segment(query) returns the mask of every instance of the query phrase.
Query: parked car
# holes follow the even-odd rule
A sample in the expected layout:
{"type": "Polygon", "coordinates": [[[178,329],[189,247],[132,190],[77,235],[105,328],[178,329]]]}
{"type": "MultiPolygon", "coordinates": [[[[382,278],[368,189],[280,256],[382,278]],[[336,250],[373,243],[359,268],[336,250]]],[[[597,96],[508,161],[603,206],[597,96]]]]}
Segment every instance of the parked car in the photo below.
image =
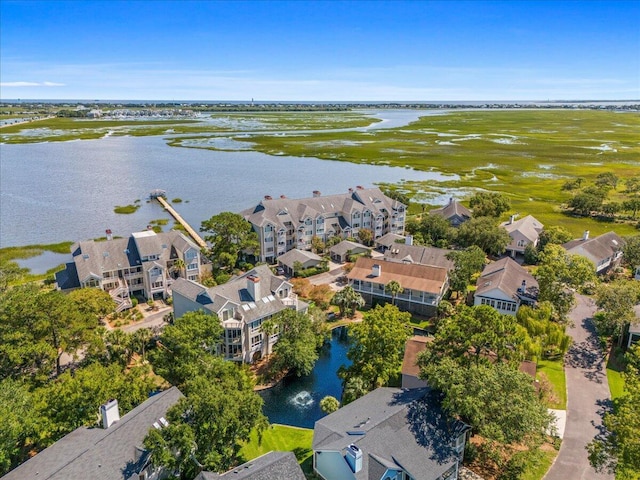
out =
{"type": "Polygon", "coordinates": [[[285,271],[284,270],[282,267],[277,267],[276,270],[276,274],[279,275],[285,275],[285,271]]]}

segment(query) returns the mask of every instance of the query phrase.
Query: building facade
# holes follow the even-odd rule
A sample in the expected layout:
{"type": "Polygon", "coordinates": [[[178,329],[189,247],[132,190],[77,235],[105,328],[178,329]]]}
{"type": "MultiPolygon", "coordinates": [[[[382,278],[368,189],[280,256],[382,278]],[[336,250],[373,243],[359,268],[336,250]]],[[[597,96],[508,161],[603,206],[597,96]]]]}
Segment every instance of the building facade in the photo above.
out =
{"type": "Polygon", "coordinates": [[[519,220],[515,220],[515,216],[513,214],[508,221],[499,225],[506,230],[511,238],[511,242],[506,248],[506,253],[515,258],[517,254],[523,254],[528,245],[537,246],[540,234],[543,230],[544,225],[533,216],[529,215],[519,220]]]}
{"type": "Polygon", "coordinates": [[[316,190],[312,197],[303,199],[274,198],[267,196],[257,206],[241,212],[245,219],[251,223],[259,238],[260,246],[260,261],[274,263],[279,256],[294,248],[301,250],[310,250],[313,236],[325,242],[335,236],[345,239],[351,237],[357,238],[360,229],[371,230],[374,240],[388,233],[404,234],[406,206],[399,202],[386,196],[377,188],[364,188],[359,186],[344,194],[324,196],[316,190]]]}
{"type": "Polygon", "coordinates": [[[626,242],[613,231],[603,234],[597,237],[590,238],[589,231],[585,231],[582,238],[571,241],[563,245],[569,254],[576,254],[584,257],[594,264],[596,274],[601,274],[618,265],[622,257],[623,249],[626,242]]]}
{"type": "Polygon", "coordinates": [[[498,261],[486,265],[476,283],[477,287],[474,296],[474,305],[489,305],[503,314],[515,315],[521,305],[536,305],[538,293],[538,281],[525,269],[508,256],[498,261]]]}
{"type": "Polygon", "coordinates": [[[274,275],[267,266],[261,265],[240,276],[235,278],[224,284],[208,288],[201,285],[194,281],[183,279],[177,279],[172,288],[173,297],[174,317],[178,319],[188,312],[201,311],[218,317],[224,329],[220,352],[226,359],[246,363],[251,363],[270,353],[272,347],[278,339],[278,331],[266,335],[261,325],[278,313],[288,308],[298,311],[306,311],[308,307],[306,303],[299,301],[293,290],[292,284],[274,275]]]}
{"type": "Polygon", "coordinates": [[[138,296],[146,298],[168,298],[171,294],[171,286],[178,276],[196,281],[204,272],[210,272],[210,265],[202,255],[198,246],[181,232],[173,231],[162,233],[148,230],[134,233],[129,238],[112,238],[111,232],[107,230],[107,241],[88,240],[75,243],[71,248],[73,262],[67,264],[64,270],[56,274],[57,289],[68,291],[79,288],[100,288],[110,293],[117,304],[117,311],[132,307],[131,296],[138,296]]]}

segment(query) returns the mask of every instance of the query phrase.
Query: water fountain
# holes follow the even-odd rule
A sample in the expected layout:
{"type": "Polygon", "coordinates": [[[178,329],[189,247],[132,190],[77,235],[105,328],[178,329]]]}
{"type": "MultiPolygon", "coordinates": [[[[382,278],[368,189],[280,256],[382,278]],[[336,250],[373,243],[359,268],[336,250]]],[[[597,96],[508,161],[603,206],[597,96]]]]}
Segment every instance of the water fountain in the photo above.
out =
{"type": "Polygon", "coordinates": [[[308,408],[314,404],[314,400],[311,394],[307,391],[303,390],[291,398],[289,402],[299,408],[303,408],[304,409],[308,408]]]}

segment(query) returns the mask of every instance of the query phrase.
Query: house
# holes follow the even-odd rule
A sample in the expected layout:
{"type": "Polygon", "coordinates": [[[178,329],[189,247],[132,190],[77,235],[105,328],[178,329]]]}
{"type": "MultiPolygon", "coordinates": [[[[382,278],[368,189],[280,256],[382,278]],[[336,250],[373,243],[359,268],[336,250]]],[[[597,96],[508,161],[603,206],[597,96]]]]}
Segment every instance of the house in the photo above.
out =
{"type": "Polygon", "coordinates": [[[169,408],[177,403],[184,396],[175,386],[151,397],[120,418],[117,400],[111,400],[101,406],[102,428],[80,427],[36,455],[4,476],[3,480],[24,480],[28,479],[49,480],[62,480],[90,478],[97,480],[127,480],[144,478],[150,480],[161,478],[161,469],[156,469],[150,463],[149,453],[143,448],[143,441],[151,427],[162,428],[167,424],[165,416],[169,408]]]}
{"type": "Polygon", "coordinates": [[[640,342],[640,305],[636,305],[634,309],[636,320],[629,325],[628,335],[629,335],[627,344],[627,348],[630,348],[632,344],[637,343],[635,342],[640,342]]]}
{"type": "Polygon", "coordinates": [[[337,237],[344,239],[357,236],[360,229],[368,229],[372,231],[374,240],[389,232],[401,234],[404,232],[406,206],[401,203],[384,195],[378,188],[365,188],[358,186],[347,193],[324,196],[318,191],[313,191],[313,197],[302,199],[290,199],[283,196],[277,199],[267,196],[256,206],[241,212],[244,218],[251,223],[254,230],[258,234],[260,246],[260,261],[272,263],[280,256],[294,248],[305,250],[311,250],[311,241],[314,236],[325,242],[330,238],[337,237]]]}
{"type": "Polygon", "coordinates": [[[453,251],[451,250],[439,248],[396,243],[385,251],[383,258],[385,261],[436,266],[446,268],[449,272],[455,267],[454,262],[448,259],[447,255],[453,251]]]}
{"type": "Polygon", "coordinates": [[[349,283],[356,291],[362,295],[367,304],[371,305],[375,302],[387,303],[393,300],[391,294],[384,288],[388,283],[394,280],[399,283],[403,290],[395,299],[396,305],[402,310],[426,316],[431,316],[435,315],[437,307],[448,289],[449,282],[447,269],[440,267],[384,261],[385,260],[360,257],[347,277],[349,283]]]}
{"type": "Polygon", "coordinates": [[[314,426],[313,447],[313,470],[323,480],[384,480],[389,479],[440,480],[457,478],[469,427],[461,422],[447,417],[442,411],[435,393],[425,389],[400,389],[383,387],[377,389],[317,421],[314,426]]]}
{"type": "Polygon", "coordinates": [[[293,452],[271,451],[257,458],[247,462],[225,473],[220,474],[209,472],[201,472],[196,478],[196,480],[225,480],[229,479],[240,480],[305,480],[304,474],[293,452]]]}
{"type": "Polygon", "coordinates": [[[322,263],[323,259],[315,253],[308,251],[296,249],[292,249],[277,258],[278,263],[284,270],[287,275],[293,276],[296,270],[296,264],[298,261],[302,269],[304,269],[316,267],[322,263]]]}
{"type": "Polygon", "coordinates": [[[474,296],[474,305],[489,305],[504,314],[515,315],[521,305],[533,305],[537,302],[538,284],[535,278],[509,256],[486,265],[476,283],[477,287],[474,296]]]}
{"type": "Polygon", "coordinates": [[[67,291],[79,288],[96,287],[109,292],[118,305],[117,311],[132,307],[131,296],[136,295],[147,298],[167,298],[171,293],[171,286],[177,276],[182,276],[191,280],[196,280],[204,273],[210,270],[211,266],[201,254],[200,249],[196,244],[179,231],[160,233],[149,230],[134,233],[127,238],[113,238],[111,230],[107,230],[107,241],[88,240],[73,244],[71,248],[73,262],[67,263],[65,269],[55,274],[57,289],[67,291]]]}
{"type": "Polygon", "coordinates": [[[278,338],[277,331],[266,339],[261,328],[262,323],[285,309],[289,308],[299,311],[306,311],[308,307],[306,303],[299,301],[293,290],[292,284],[274,275],[268,266],[261,265],[240,276],[232,279],[224,284],[207,288],[194,281],[180,278],[172,286],[174,315],[177,320],[189,311],[203,311],[218,317],[224,330],[220,353],[227,359],[247,363],[251,363],[270,353],[272,346],[278,338]]]}
{"type": "Polygon", "coordinates": [[[394,233],[388,233],[374,241],[374,245],[377,250],[384,253],[387,249],[392,248],[395,244],[400,243],[405,243],[406,241],[405,236],[394,233]]]}
{"type": "Polygon", "coordinates": [[[506,248],[506,252],[514,258],[519,254],[524,254],[525,249],[529,245],[537,246],[540,234],[543,229],[544,225],[532,216],[528,215],[520,220],[515,221],[515,215],[512,215],[508,221],[499,225],[506,230],[511,238],[511,242],[506,248]]]}
{"type": "Polygon", "coordinates": [[[589,238],[589,231],[585,231],[582,238],[563,244],[568,253],[583,256],[593,263],[595,267],[596,274],[600,274],[605,272],[610,268],[615,266],[619,263],[622,256],[622,249],[625,243],[624,240],[612,231],[594,238],[589,238]]]}
{"type": "Polygon", "coordinates": [[[466,221],[472,218],[472,213],[465,207],[452,197],[451,197],[448,204],[443,207],[429,211],[429,215],[437,215],[445,218],[454,227],[458,227],[466,221]]]}
{"type": "Polygon", "coordinates": [[[343,263],[347,262],[350,255],[357,255],[366,254],[370,253],[371,249],[361,244],[346,240],[343,241],[334,246],[330,248],[330,255],[332,260],[337,263],[343,263]]]}
{"type": "Polygon", "coordinates": [[[401,384],[403,389],[416,388],[423,388],[427,386],[427,383],[419,377],[420,370],[417,364],[418,355],[425,350],[428,343],[434,339],[431,337],[416,335],[406,341],[404,355],[401,372],[402,376],[402,382],[401,384]]]}

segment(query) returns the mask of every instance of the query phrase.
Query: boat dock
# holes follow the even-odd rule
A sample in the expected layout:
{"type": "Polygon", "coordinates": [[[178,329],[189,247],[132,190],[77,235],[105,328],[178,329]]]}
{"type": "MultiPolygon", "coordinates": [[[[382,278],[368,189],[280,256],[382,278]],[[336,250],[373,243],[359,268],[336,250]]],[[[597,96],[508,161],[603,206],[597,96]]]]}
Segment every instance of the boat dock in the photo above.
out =
{"type": "Polygon", "coordinates": [[[156,195],[152,197],[157,200],[171,215],[175,220],[183,226],[186,231],[191,237],[201,248],[205,249],[209,248],[204,240],[180,215],[167,201],[163,195],[156,195]]]}

